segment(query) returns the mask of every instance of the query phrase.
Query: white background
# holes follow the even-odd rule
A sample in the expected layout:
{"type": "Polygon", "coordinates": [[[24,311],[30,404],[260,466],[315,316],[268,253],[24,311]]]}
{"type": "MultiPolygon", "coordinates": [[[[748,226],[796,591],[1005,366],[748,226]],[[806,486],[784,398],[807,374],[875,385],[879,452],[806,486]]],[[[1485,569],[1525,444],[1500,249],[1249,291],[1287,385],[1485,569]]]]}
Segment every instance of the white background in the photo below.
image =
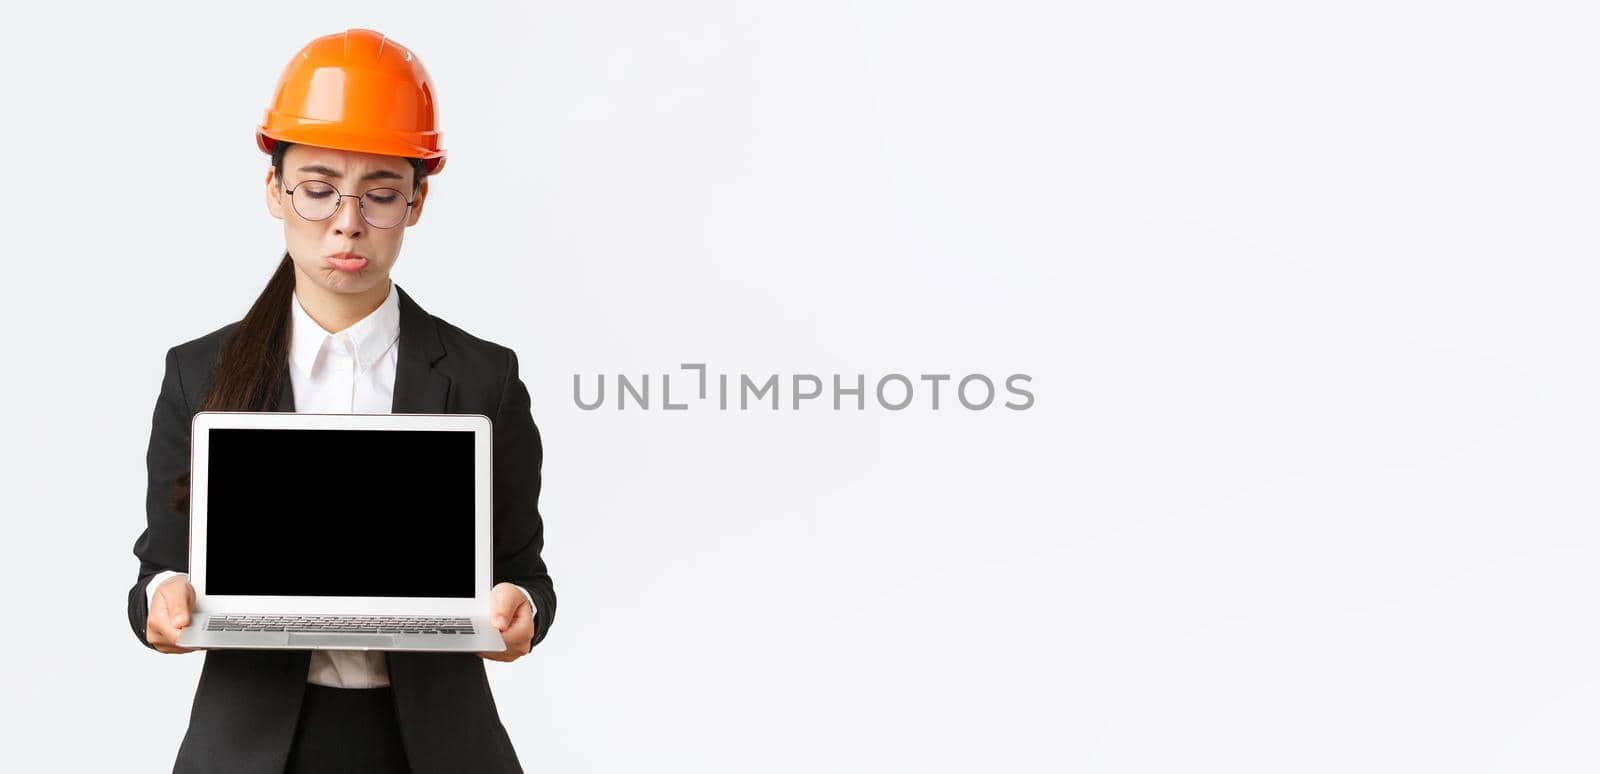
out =
{"type": "Polygon", "coordinates": [[[169,771],[186,723],[202,656],[162,656],[138,645],[124,618],[143,515],[145,447],[166,348],[239,319],[282,256],[282,231],[260,200],[267,160],[251,139],[284,62],[312,37],[354,26],[377,28],[416,51],[434,76],[450,158],[392,276],[429,312],[518,351],[546,448],[543,512],[560,611],[549,639],[519,663],[487,665],[500,712],[527,769],[548,772],[1556,772],[1600,767],[1600,642],[1594,270],[1600,125],[1594,19],[1581,3],[930,3],[814,0],[802,3],[321,3],[53,6],[10,18],[1,34],[6,353],[4,719],[9,771],[169,771]],[[1030,373],[1034,408],[881,410],[579,411],[572,375],[670,373],[685,361],[730,374],[1030,373]]]}

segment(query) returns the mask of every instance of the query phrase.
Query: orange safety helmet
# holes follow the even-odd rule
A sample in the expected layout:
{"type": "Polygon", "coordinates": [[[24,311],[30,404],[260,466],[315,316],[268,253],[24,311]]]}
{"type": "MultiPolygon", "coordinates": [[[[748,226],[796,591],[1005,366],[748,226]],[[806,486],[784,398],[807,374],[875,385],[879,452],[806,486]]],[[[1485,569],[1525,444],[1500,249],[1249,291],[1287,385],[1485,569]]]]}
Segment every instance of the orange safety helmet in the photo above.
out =
{"type": "Polygon", "coordinates": [[[272,102],[255,134],[258,147],[269,155],[277,141],[402,157],[421,158],[427,174],[437,174],[444,166],[445,152],[440,145],[433,84],[421,62],[406,48],[370,29],[352,29],[314,39],[296,54],[282,72],[272,102]]]}

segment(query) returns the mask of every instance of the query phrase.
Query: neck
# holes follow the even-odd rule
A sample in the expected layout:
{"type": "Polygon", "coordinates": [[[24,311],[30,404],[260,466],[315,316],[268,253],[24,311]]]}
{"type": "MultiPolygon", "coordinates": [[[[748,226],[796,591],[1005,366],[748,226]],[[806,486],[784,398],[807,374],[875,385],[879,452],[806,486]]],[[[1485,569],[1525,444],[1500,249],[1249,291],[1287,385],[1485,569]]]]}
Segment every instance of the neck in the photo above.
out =
{"type": "Polygon", "coordinates": [[[295,293],[306,313],[325,330],[331,333],[338,333],[375,311],[389,295],[392,279],[386,277],[384,281],[370,289],[359,293],[346,294],[329,291],[304,278],[297,267],[295,293]]]}

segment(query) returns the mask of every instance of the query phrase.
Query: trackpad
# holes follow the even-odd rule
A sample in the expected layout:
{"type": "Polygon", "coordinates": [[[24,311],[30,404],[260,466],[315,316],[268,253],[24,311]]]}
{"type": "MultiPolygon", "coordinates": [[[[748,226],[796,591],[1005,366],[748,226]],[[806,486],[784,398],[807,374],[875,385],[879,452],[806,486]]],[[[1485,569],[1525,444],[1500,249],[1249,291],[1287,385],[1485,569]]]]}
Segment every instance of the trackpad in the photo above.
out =
{"type": "Polygon", "coordinates": [[[314,648],[347,649],[366,649],[391,647],[395,644],[393,635],[379,634],[333,634],[311,633],[289,633],[287,645],[314,648]]]}

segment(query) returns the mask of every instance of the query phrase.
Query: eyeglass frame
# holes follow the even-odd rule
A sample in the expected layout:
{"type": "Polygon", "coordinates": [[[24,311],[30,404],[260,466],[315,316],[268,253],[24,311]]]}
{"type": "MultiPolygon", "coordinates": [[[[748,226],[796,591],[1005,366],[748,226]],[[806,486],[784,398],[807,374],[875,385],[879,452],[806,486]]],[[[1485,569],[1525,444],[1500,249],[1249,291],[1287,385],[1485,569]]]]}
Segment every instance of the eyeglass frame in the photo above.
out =
{"type": "Polygon", "coordinates": [[[339,191],[337,187],[323,180],[309,179],[300,181],[294,188],[283,188],[284,193],[289,194],[291,207],[299,217],[308,222],[321,222],[333,218],[342,206],[343,198],[358,198],[358,214],[364,223],[373,228],[386,230],[399,227],[407,220],[403,215],[398,222],[390,226],[378,226],[366,218],[362,201],[366,195],[374,191],[387,190],[392,191],[406,202],[406,210],[408,214],[416,199],[406,199],[402,190],[387,186],[374,187],[360,194],[345,194],[339,191]],[[308,218],[294,205],[293,192],[307,183],[318,183],[329,186],[340,199],[329,215],[316,219],[308,218]]]}

